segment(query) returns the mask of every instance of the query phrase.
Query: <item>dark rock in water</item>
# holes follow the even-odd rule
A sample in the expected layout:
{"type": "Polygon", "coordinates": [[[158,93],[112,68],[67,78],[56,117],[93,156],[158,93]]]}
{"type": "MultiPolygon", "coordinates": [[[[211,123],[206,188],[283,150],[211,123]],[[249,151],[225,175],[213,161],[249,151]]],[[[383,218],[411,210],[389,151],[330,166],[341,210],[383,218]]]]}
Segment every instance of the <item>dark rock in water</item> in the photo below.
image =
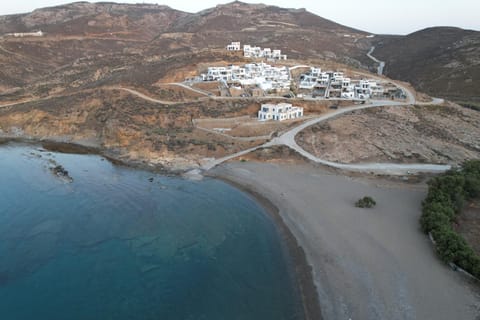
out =
{"type": "Polygon", "coordinates": [[[148,179],[149,182],[153,182],[154,178],[152,177],[148,179]]]}
{"type": "Polygon", "coordinates": [[[62,166],[60,165],[56,165],[56,166],[51,168],[50,170],[51,170],[53,174],[59,177],[68,180],[66,181],[72,182],[73,180],[73,178],[69,176],[69,172],[62,166]]]}

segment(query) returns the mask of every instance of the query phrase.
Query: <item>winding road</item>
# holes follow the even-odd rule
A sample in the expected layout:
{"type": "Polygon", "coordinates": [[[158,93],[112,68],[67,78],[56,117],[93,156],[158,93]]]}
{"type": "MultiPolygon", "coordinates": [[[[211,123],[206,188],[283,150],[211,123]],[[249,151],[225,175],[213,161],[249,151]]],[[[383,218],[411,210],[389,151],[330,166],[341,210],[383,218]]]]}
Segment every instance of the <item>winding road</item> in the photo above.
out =
{"type": "Polygon", "coordinates": [[[181,87],[191,91],[211,98],[212,94],[206,91],[198,89],[180,82],[176,82],[174,83],[167,83],[167,85],[172,85],[181,87]]]}
{"type": "Polygon", "coordinates": [[[132,89],[121,87],[114,87],[110,88],[105,88],[107,89],[116,90],[120,90],[125,91],[131,94],[141,98],[147,101],[148,101],[161,104],[170,105],[177,104],[176,102],[161,100],[155,99],[148,96],[142,93],[132,89]]]}
{"type": "Polygon", "coordinates": [[[368,57],[375,62],[379,64],[378,68],[377,66],[377,71],[378,75],[383,75],[383,71],[385,66],[385,62],[383,61],[381,61],[374,57],[372,54],[375,49],[375,46],[372,46],[370,50],[367,54],[368,57]]]}
{"type": "MultiPolygon", "coordinates": [[[[344,170],[360,172],[371,172],[379,174],[398,175],[402,175],[423,172],[443,172],[451,169],[451,165],[425,164],[406,164],[384,163],[363,163],[351,164],[341,163],[324,160],[313,155],[305,150],[296,143],[295,136],[301,131],[313,125],[352,111],[373,108],[389,106],[407,106],[416,102],[413,93],[406,88],[399,85],[400,88],[404,90],[407,96],[406,102],[386,101],[376,101],[359,106],[358,105],[343,108],[307,121],[264,144],[254,147],[220,158],[209,161],[201,167],[202,170],[207,171],[224,162],[249,153],[258,149],[284,145],[294,150],[306,158],[316,163],[344,170]]],[[[434,99],[429,104],[438,104],[443,103],[443,99],[434,99]]]]}
{"type": "MultiPolygon", "coordinates": [[[[258,149],[284,145],[294,150],[306,158],[316,163],[336,168],[350,171],[367,172],[372,172],[380,174],[401,175],[422,172],[442,172],[450,169],[451,165],[425,164],[404,164],[382,163],[366,163],[350,164],[328,161],[317,157],[308,152],[298,145],[295,140],[295,136],[301,131],[308,127],[352,111],[373,108],[388,106],[407,106],[416,103],[413,93],[403,86],[395,84],[406,92],[407,98],[405,102],[389,101],[376,101],[361,105],[349,106],[309,120],[295,127],[279,136],[264,144],[257,146],[220,158],[211,160],[202,165],[199,169],[207,171],[229,160],[242,156],[258,149]]],[[[171,101],[166,101],[155,99],[133,89],[121,87],[106,87],[102,89],[113,90],[122,90],[150,102],[168,105],[177,104],[171,101]]],[[[46,97],[48,98],[35,99],[19,102],[0,105],[0,108],[9,107],[34,101],[50,99],[54,97],[46,97]]],[[[434,98],[430,103],[420,103],[423,104],[439,104],[443,103],[443,99],[434,98]]],[[[251,141],[247,138],[241,140],[251,141]]]]}

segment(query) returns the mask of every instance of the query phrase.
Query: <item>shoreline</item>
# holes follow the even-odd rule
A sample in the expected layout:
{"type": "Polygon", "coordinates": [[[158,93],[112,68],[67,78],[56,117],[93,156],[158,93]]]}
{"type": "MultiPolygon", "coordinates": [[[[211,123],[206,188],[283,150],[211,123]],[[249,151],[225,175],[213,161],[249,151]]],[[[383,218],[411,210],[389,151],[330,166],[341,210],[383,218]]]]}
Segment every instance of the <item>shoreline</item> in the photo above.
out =
{"type": "Polygon", "coordinates": [[[74,154],[97,155],[102,157],[109,161],[114,165],[127,167],[135,169],[139,169],[161,174],[167,176],[180,176],[186,172],[183,170],[174,170],[168,169],[160,165],[153,164],[140,160],[137,161],[133,160],[126,160],[116,157],[112,151],[96,146],[90,146],[72,142],[65,142],[48,139],[34,139],[22,137],[0,137],[0,146],[12,143],[35,145],[41,146],[43,148],[48,151],[70,154],[74,154]]]}
{"type": "MultiPolygon", "coordinates": [[[[275,228],[280,238],[280,244],[285,253],[290,271],[291,280],[298,294],[299,303],[302,308],[303,316],[303,320],[323,320],[319,300],[318,292],[314,281],[312,266],[308,263],[305,251],[283,219],[278,206],[268,198],[253,188],[229,178],[215,173],[207,172],[203,176],[222,181],[251,196],[265,211],[269,218],[271,218],[275,228]]],[[[149,165],[147,163],[128,161],[124,161],[107,154],[101,148],[66,142],[60,142],[52,140],[43,140],[23,138],[8,138],[0,137],[0,145],[16,144],[38,145],[48,151],[71,154],[80,154],[95,155],[103,157],[114,165],[153,172],[167,176],[180,176],[186,172],[183,171],[174,171],[149,165]]]]}
{"type": "Polygon", "coordinates": [[[293,281],[299,294],[305,320],[323,320],[320,306],[318,292],[314,280],[312,267],[309,263],[303,247],[298,243],[297,239],[284,221],[279,208],[268,198],[253,188],[242,184],[229,177],[222,175],[218,175],[214,173],[206,176],[220,180],[250,195],[265,211],[273,221],[289,260],[290,268],[293,272],[293,281]]]}
{"type": "Polygon", "coordinates": [[[267,199],[277,210],[275,211],[305,256],[305,261],[312,268],[307,271],[315,292],[301,291],[304,308],[316,297],[322,319],[430,319],[473,319],[480,309],[480,290],[462,275],[453,271],[441,261],[432,249],[427,237],[420,230],[418,221],[421,213],[421,203],[427,191],[415,184],[373,178],[353,177],[307,164],[300,165],[254,162],[228,162],[214,169],[209,175],[226,181],[254,196],[260,193],[260,199],[267,199]],[[378,202],[374,209],[359,209],[354,206],[355,201],[366,195],[370,195],[378,202]]]}
{"type": "MultiPolygon", "coordinates": [[[[304,319],[424,319],[428,318],[445,319],[469,319],[480,310],[480,290],[466,281],[462,275],[454,272],[439,260],[427,238],[419,229],[420,209],[426,190],[418,189],[415,184],[391,182],[378,184],[377,177],[353,176],[307,163],[302,165],[266,163],[253,161],[225,163],[208,172],[204,176],[218,179],[230,184],[253,197],[272,219],[281,240],[282,249],[286,250],[286,261],[292,271],[290,277],[304,313],[304,319]],[[367,195],[373,196],[378,205],[371,210],[360,210],[353,205],[358,198],[367,195]],[[444,294],[444,288],[449,288],[449,294],[444,294]]],[[[172,176],[181,176],[181,172],[155,170],[154,166],[143,163],[135,164],[128,161],[119,161],[115,164],[172,176]]],[[[111,161],[99,148],[86,149],[81,145],[53,142],[54,147],[64,149],[82,148],[90,154],[97,154],[111,161]]],[[[49,141],[41,141],[30,139],[0,139],[0,144],[19,143],[42,146],[49,141]]]]}

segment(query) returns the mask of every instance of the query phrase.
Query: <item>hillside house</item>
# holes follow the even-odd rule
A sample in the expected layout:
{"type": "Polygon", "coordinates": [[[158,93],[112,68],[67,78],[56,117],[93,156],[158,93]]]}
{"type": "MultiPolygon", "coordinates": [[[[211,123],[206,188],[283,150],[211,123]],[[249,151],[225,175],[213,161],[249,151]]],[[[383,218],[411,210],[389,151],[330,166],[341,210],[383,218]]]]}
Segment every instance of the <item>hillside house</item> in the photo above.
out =
{"type": "Polygon", "coordinates": [[[278,49],[273,50],[270,48],[264,48],[248,45],[244,45],[243,48],[244,53],[244,57],[255,58],[263,58],[277,60],[287,60],[287,55],[282,54],[280,50],[276,50],[278,49]]]}
{"type": "Polygon", "coordinates": [[[376,81],[367,79],[363,79],[359,81],[354,85],[354,91],[356,96],[360,99],[368,99],[371,97],[383,97],[384,94],[384,90],[382,86],[378,85],[376,81]]]}
{"type": "Polygon", "coordinates": [[[262,104],[260,109],[258,113],[258,120],[261,121],[275,120],[276,121],[282,121],[290,119],[295,119],[303,116],[303,108],[299,107],[292,106],[292,104],[284,103],[278,104],[262,104]]]}
{"type": "Polygon", "coordinates": [[[301,76],[300,81],[299,88],[302,89],[313,89],[317,87],[325,88],[328,86],[330,79],[330,74],[327,72],[322,72],[320,68],[316,68],[312,67],[311,68],[310,72],[301,76]]]}
{"type": "Polygon", "coordinates": [[[226,51],[241,51],[241,43],[239,42],[232,42],[231,44],[227,45],[226,49],[228,50],[226,51]]]}

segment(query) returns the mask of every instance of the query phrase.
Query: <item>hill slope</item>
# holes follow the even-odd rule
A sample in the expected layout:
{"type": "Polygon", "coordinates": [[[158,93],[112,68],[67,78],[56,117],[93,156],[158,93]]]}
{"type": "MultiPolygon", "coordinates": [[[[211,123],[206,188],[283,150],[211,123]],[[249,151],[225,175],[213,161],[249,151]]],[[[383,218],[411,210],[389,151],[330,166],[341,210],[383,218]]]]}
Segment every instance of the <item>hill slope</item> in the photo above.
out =
{"type": "Polygon", "coordinates": [[[480,32],[451,28],[430,28],[405,36],[384,36],[368,37],[367,33],[341,25],[313,14],[303,9],[288,9],[259,4],[248,4],[237,1],[192,14],[175,10],[165,6],[145,4],[126,4],[78,2],[55,7],[39,9],[27,14],[0,16],[0,73],[0,89],[7,90],[40,82],[49,82],[52,74],[59,75],[73,68],[78,76],[79,63],[88,61],[89,69],[95,69],[98,60],[103,68],[113,67],[117,70],[137,65],[147,68],[152,61],[177,56],[176,65],[205,49],[223,49],[228,42],[235,41],[261,46],[280,49],[290,57],[304,60],[313,59],[326,59],[366,68],[372,63],[365,55],[372,45],[377,46],[374,55],[386,62],[385,74],[389,77],[408,81],[421,90],[433,95],[460,101],[480,101],[480,90],[477,84],[480,76],[480,32]],[[31,32],[41,29],[46,35],[41,38],[14,38],[5,34],[16,32],[31,32]]]}
{"type": "Polygon", "coordinates": [[[237,1],[193,14],[174,10],[165,6],[141,4],[127,4],[79,2],[55,7],[39,9],[27,14],[4,16],[0,17],[0,36],[4,36],[0,42],[0,63],[7,65],[9,70],[2,79],[3,84],[22,85],[47,71],[74,63],[78,59],[91,57],[97,55],[134,53],[146,56],[169,56],[175,54],[197,52],[204,49],[223,49],[230,41],[240,41],[254,45],[281,49],[292,57],[310,58],[325,58],[358,64],[350,58],[352,52],[361,53],[367,49],[357,44],[355,39],[365,37],[365,33],[335,23],[317,16],[302,9],[284,9],[272,6],[247,4],[237,1]],[[41,38],[16,38],[5,36],[9,33],[20,32],[31,32],[41,30],[46,34],[41,38]],[[24,69],[33,70],[26,73],[24,69]]]}
{"type": "Polygon", "coordinates": [[[366,50],[358,46],[354,39],[366,37],[366,33],[336,23],[313,14],[303,9],[288,9],[258,4],[248,4],[236,1],[225,5],[220,5],[193,15],[183,17],[173,24],[171,31],[176,33],[193,35],[190,44],[198,48],[204,47],[206,43],[211,47],[223,47],[227,43],[237,40],[249,44],[281,49],[290,56],[296,58],[312,57],[321,58],[332,58],[347,61],[353,52],[366,50]],[[345,33],[351,37],[346,38],[345,33]]]}
{"type": "Polygon", "coordinates": [[[387,76],[408,81],[420,90],[430,94],[458,101],[480,101],[480,88],[478,84],[480,80],[480,32],[455,28],[437,27],[419,31],[403,37],[395,36],[383,36],[376,40],[376,48],[374,54],[377,58],[386,62],[385,72],[387,76]]]}

